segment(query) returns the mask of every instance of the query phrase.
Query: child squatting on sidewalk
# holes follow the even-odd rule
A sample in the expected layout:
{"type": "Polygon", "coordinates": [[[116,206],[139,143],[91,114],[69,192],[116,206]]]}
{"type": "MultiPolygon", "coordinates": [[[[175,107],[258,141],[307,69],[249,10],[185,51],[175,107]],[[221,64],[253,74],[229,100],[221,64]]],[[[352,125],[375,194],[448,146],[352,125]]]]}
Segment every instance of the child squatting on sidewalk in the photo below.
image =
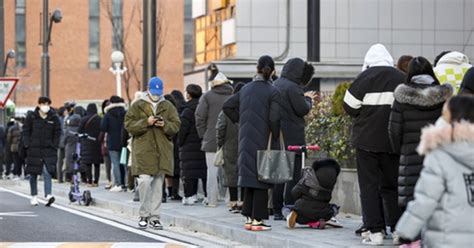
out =
{"type": "Polygon", "coordinates": [[[283,213],[287,220],[287,228],[293,229],[296,223],[303,225],[307,225],[312,228],[323,229],[326,225],[330,225],[334,227],[342,227],[333,217],[337,216],[339,207],[334,204],[330,204],[333,189],[340,171],[340,166],[334,159],[324,159],[313,163],[312,167],[304,168],[302,178],[292,190],[292,194],[296,201],[293,209],[284,208],[283,213]]]}

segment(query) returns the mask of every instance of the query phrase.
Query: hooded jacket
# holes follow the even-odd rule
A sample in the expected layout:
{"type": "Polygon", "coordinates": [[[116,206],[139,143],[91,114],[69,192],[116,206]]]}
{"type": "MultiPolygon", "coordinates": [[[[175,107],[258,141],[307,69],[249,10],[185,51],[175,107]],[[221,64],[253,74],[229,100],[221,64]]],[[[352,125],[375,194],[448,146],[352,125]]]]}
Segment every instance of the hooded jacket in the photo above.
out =
{"type": "Polygon", "coordinates": [[[469,59],[466,55],[459,52],[454,51],[444,55],[445,56],[441,57],[434,69],[434,71],[438,79],[442,83],[450,83],[456,91],[453,92],[457,93],[459,89],[464,76],[468,69],[469,69],[473,66],[469,64],[469,59]]]}
{"type": "Polygon", "coordinates": [[[79,140],[78,131],[80,123],[82,118],[85,114],[84,108],[80,106],[76,106],[74,109],[74,114],[69,117],[66,121],[65,126],[65,157],[66,171],[69,173],[73,173],[74,169],[74,156],[77,152],[76,147],[79,140]]]}
{"type": "Polygon", "coordinates": [[[287,61],[281,73],[281,77],[274,82],[274,86],[280,91],[281,101],[281,126],[285,143],[285,146],[292,145],[305,145],[305,121],[304,117],[309,113],[312,107],[312,101],[309,97],[305,97],[303,88],[306,83],[311,79],[314,69],[309,71],[305,69],[305,62],[301,59],[295,58],[287,61]]]}
{"type": "Polygon", "coordinates": [[[101,144],[99,140],[100,128],[102,118],[96,113],[98,112],[97,107],[95,104],[92,103],[87,106],[87,115],[81,119],[80,126],[79,124],[78,132],[81,137],[80,139],[81,147],[81,163],[86,164],[99,164],[103,163],[103,157],[101,151],[101,144]]]}
{"type": "Polygon", "coordinates": [[[405,207],[409,201],[413,200],[413,196],[414,188],[422,168],[423,158],[415,151],[420,141],[421,128],[430,124],[434,124],[441,114],[444,102],[452,95],[452,87],[448,84],[442,85],[432,84],[435,79],[431,78],[429,84],[420,84],[414,83],[402,84],[397,87],[394,93],[395,99],[390,116],[389,129],[391,143],[394,151],[401,154],[400,159],[399,174],[398,181],[399,205],[405,207]]]}
{"type": "Polygon", "coordinates": [[[454,124],[454,128],[450,125],[437,127],[433,126],[423,129],[421,141],[417,151],[426,156],[423,169],[415,189],[415,200],[409,203],[407,209],[400,219],[396,227],[398,233],[402,238],[413,240],[423,231],[422,238],[423,244],[427,247],[472,247],[474,234],[474,195],[473,191],[474,185],[474,123],[463,122],[454,124]]]}
{"type": "Polygon", "coordinates": [[[110,151],[115,151],[120,152],[122,147],[121,142],[122,131],[124,124],[124,118],[126,113],[125,110],[125,103],[113,103],[105,108],[105,115],[101,123],[101,131],[107,134],[107,149],[110,151]]]}
{"type": "Polygon", "coordinates": [[[145,175],[150,175],[165,174],[170,176],[174,176],[174,169],[173,136],[178,132],[180,125],[179,117],[176,109],[171,102],[161,97],[155,109],[149,99],[147,94],[143,94],[141,99],[132,104],[125,116],[125,128],[132,136],[132,173],[134,176],[145,175]],[[165,126],[161,128],[148,125],[148,117],[158,115],[162,116],[165,122],[165,126]]]}
{"type": "MultiPolygon", "coordinates": [[[[329,159],[323,159],[325,160],[315,162],[312,167],[308,167],[303,170],[303,176],[297,184],[292,190],[292,195],[296,200],[294,210],[300,215],[304,216],[304,219],[316,221],[320,219],[328,220],[333,217],[333,211],[330,204],[333,188],[336,183],[338,174],[340,173],[340,166],[335,160],[329,159]]],[[[299,223],[303,225],[307,223],[299,223]]]]}
{"type": "Polygon", "coordinates": [[[229,83],[219,84],[216,84],[221,82],[220,81],[213,80],[215,86],[209,91],[200,98],[199,103],[195,112],[196,126],[198,133],[199,137],[203,139],[201,149],[202,151],[215,153],[217,151],[216,134],[216,126],[218,115],[222,109],[224,102],[232,95],[233,91],[232,87],[229,83]]]}
{"type": "Polygon", "coordinates": [[[388,127],[389,118],[392,104],[394,100],[393,95],[395,88],[405,80],[405,75],[388,63],[393,60],[387,51],[378,44],[370,48],[365,58],[364,67],[365,70],[355,79],[345,94],[343,107],[348,114],[353,117],[352,134],[352,144],[356,148],[371,152],[381,152],[392,153],[393,151],[389,140],[388,127]]]}

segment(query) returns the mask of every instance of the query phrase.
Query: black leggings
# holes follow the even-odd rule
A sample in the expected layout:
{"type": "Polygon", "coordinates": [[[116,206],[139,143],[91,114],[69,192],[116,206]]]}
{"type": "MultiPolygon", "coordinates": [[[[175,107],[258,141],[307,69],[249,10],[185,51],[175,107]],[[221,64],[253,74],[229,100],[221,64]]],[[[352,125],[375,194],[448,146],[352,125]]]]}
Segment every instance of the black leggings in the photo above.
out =
{"type": "Polygon", "coordinates": [[[93,164],[95,165],[90,164],[86,164],[85,167],[85,169],[86,183],[91,184],[98,184],[100,175],[100,164],[93,164]],[[94,166],[94,176],[92,176],[92,166],[94,166]]]}
{"type": "MultiPolygon", "coordinates": [[[[233,202],[239,201],[238,190],[238,188],[236,187],[229,187],[230,201],[233,202]]],[[[244,189],[241,189],[240,200],[241,201],[245,200],[244,199],[244,189]]]]}
{"type": "MultiPolygon", "coordinates": [[[[197,194],[198,188],[198,183],[199,179],[185,179],[184,182],[184,191],[185,197],[190,197],[197,194]]],[[[207,180],[205,179],[201,179],[202,181],[204,193],[207,198],[207,193],[206,186],[207,180]]]]}

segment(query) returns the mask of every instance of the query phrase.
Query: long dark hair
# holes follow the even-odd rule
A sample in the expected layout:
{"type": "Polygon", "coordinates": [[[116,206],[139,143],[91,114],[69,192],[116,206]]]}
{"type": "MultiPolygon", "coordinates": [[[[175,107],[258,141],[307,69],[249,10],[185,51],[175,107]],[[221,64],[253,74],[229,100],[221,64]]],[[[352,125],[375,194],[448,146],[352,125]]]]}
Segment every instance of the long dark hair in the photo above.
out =
{"type": "Polygon", "coordinates": [[[264,55],[259,58],[257,66],[257,72],[263,75],[265,81],[269,81],[271,77],[273,72],[275,69],[275,65],[273,60],[270,56],[266,55],[264,55]]]}
{"type": "Polygon", "coordinates": [[[435,84],[439,84],[439,82],[433,70],[433,68],[430,62],[425,58],[421,56],[420,56],[413,58],[410,62],[408,66],[408,71],[406,79],[406,82],[409,83],[411,82],[413,77],[417,75],[421,75],[424,74],[430,75],[434,80],[435,84]]]}
{"type": "Polygon", "coordinates": [[[459,95],[451,98],[448,103],[448,108],[450,112],[451,116],[451,123],[456,122],[460,122],[462,119],[471,123],[474,123],[474,98],[473,96],[465,95],[459,95]]]}

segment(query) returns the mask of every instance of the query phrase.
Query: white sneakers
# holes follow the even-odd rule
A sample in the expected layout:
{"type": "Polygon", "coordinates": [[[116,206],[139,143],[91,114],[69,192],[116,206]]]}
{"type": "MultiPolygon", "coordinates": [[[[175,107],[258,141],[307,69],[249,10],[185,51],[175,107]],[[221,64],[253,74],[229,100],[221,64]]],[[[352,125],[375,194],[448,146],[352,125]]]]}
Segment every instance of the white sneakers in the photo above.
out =
{"type": "Polygon", "coordinates": [[[30,204],[33,206],[38,206],[39,205],[38,201],[37,196],[32,196],[31,201],[30,199],[30,204]]]}
{"type": "Polygon", "coordinates": [[[187,206],[191,206],[194,205],[195,202],[194,201],[193,197],[183,197],[182,201],[183,205],[187,206]]]}
{"type": "Polygon", "coordinates": [[[121,186],[115,186],[111,188],[110,191],[111,192],[122,192],[123,190],[121,186]]]}
{"type": "Polygon", "coordinates": [[[363,239],[362,243],[366,245],[368,245],[379,246],[384,244],[384,240],[385,236],[383,232],[379,232],[373,233],[369,231],[362,233],[361,235],[363,239]]]}

